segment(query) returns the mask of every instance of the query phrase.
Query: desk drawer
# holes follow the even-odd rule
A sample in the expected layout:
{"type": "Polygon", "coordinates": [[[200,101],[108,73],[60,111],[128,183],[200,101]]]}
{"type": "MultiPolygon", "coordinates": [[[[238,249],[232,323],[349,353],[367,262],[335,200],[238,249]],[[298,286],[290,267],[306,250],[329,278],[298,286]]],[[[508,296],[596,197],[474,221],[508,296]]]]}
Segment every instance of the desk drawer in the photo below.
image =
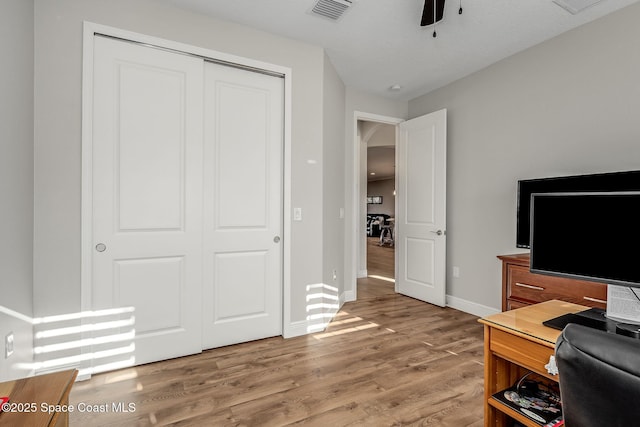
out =
{"type": "Polygon", "coordinates": [[[593,307],[606,308],[606,285],[591,282],[568,279],[531,273],[527,267],[516,265],[510,265],[508,269],[507,292],[507,298],[532,303],[536,303],[556,299],[593,307]]]}
{"type": "Polygon", "coordinates": [[[557,376],[550,375],[544,366],[549,363],[549,359],[554,353],[554,348],[530,341],[526,339],[494,328],[491,331],[490,350],[494,353],[505,359],[517,364],[527,369],[557,381],[557,376]]]}

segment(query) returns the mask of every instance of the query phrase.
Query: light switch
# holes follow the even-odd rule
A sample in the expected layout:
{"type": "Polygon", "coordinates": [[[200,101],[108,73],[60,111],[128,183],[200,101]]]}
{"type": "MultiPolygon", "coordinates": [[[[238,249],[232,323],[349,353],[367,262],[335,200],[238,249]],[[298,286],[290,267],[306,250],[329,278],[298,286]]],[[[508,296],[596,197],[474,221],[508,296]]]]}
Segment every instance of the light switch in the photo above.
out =
{"type": "Polygon", "coordinates": [[[302,221],[302,208],[301,208],[297,207],[299,208],[294,208],[293,213],[293,220],[296,221],[302,221]]]}

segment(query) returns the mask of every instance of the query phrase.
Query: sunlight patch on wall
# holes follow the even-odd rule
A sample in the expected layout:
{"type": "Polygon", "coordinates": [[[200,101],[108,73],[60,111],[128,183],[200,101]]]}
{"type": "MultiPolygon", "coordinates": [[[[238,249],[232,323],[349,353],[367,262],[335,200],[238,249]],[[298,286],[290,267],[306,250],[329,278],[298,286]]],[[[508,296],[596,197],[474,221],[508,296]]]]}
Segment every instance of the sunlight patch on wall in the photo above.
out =
{"type": "Polygon", "coordinates": [[[306,307],[307,332],[311,333],[323,331],[337,312],[339,308],[339,288],[321,283],[315,284],[307,285],[306,290],[307,294],[306,299],[307,304],[306,307]]]}
{"type": "Polygon", "coordinates": [[[79,369],[78,378],[96,373],[133,366],[135,362],[135,308],[131,307],[87,311],[42,317],[32,318],[0,306],[0,310],[33,325],[33,361],[29,363],[15,363],[12,368],[32,370],[39,374],[67,369],[79,369]]]}

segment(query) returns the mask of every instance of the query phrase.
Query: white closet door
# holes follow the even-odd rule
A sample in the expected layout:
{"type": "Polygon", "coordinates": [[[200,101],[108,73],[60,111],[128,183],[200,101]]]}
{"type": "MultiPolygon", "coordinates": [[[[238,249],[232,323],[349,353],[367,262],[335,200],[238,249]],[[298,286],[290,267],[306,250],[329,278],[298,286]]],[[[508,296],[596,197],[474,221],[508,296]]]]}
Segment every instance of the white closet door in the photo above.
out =
{"type": "Polygon", "coordinates": [[[202,239],[202,119],[203,64],[201,59],[102,37],[95,37],[94,55],[93,158],[93,236],[95,249],[93,253],[92,309],[133,307],[134,311],[135,349],[135,364],[176,357],[201,351],[202,239]]]}
{"type": "Polygon", "coordinates": [[[396,227],[396,288],[399,293],[440,306],[445,306],[446,302],[446,109],[434,112],[399,124],[399,138],[397,148],[397,171],[398,181],[396,227]]]}
{"type": "Polygon", "coordinates": [[[204,205],[204,243],[203,342],[205,349],[282,334],[282,223],[283,105],[284,87],[282,78],[211,63],[205,63],[205,104],[204,205]]]}

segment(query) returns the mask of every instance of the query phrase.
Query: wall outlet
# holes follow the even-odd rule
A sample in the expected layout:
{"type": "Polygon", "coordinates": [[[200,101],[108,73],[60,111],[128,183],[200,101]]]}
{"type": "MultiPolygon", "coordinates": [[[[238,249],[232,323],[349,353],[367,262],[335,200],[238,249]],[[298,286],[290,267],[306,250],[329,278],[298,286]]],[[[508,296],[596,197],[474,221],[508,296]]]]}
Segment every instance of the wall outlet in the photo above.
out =
{"type": "Polygon", "coordinates": [[[332,275],[333,281],[336,281],[337,279],[337,270],[335,269],[333,269],[332,275]]]}
{"type": "Polygon", "coordinates": [[[14,336],[13,332],[11,332],[5,336],[5,358],[8,358],[13,354],[14,350],[14,336]]]}

